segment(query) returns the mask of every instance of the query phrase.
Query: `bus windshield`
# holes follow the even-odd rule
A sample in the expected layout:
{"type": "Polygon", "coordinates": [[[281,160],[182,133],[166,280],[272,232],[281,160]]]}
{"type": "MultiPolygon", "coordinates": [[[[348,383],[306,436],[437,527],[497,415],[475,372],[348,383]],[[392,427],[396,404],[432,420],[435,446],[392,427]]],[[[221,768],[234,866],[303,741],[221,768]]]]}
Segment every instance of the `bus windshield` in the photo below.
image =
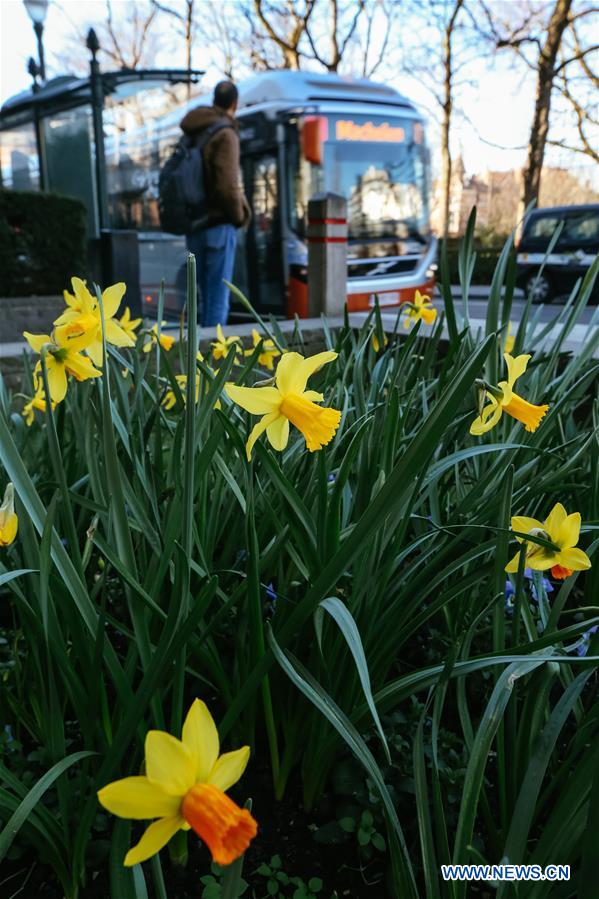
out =
{"type": "Polygon", "coordinates": [[[322,165],[307,163],[301,156],[298,140],[294,149],[292,141],[289,174],[292,180],[290,201],[291,226],[300,236],[304,235],[308,199],[317,192],[330,191],[345,196],[348,202],[348,226],[350,239],[358,240],[384,238],[393,239],[411,239],[424,243],[428,232],[428,177],[422,125],[416,121],[394,117],[352,116],[329,116],[322,165]]]}

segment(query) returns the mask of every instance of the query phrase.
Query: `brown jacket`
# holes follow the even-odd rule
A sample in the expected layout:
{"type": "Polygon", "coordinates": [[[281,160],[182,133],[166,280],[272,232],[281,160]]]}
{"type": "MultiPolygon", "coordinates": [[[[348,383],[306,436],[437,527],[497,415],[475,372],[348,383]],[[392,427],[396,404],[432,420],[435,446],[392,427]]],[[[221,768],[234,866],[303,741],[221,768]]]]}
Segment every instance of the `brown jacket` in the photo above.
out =
{"type": "Polygon", "coordinates": [[[205,129],[218,121],[229,118],[232,126],[219,130],[208,141],[204,148],[205,181],[206,185],[208,215],[204,227],[225,223],[230,223],[237,227],[246,227],[251,217],[250,208],[240,183],[240,145],[238,133],[238,126],[234,118],[221,109],[214,107],[198,107],[187,113],[179,125],[185,134],[199,138],[205,129]]]}

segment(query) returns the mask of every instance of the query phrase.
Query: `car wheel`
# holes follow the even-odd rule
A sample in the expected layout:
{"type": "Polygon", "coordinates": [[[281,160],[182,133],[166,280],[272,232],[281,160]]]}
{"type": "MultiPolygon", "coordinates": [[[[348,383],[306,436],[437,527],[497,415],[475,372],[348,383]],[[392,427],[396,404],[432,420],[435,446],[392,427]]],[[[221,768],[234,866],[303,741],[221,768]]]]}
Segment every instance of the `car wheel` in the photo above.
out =
{"type": "Polygon", "coordinates": [[[532,295],[532,301],[536,304],[551,302],[553,295],[553,288],[551,282],[545,274],[541,274],[535,273],[530,276],[526,283],[526,296],[532,295]]]}

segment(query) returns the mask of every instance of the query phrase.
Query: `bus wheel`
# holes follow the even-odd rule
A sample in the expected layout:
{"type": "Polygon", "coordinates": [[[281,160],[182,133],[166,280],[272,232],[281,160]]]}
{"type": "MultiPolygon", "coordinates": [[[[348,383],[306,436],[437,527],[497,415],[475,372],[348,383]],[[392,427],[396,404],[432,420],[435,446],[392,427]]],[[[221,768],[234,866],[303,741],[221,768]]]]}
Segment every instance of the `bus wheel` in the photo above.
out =
{"type": "Polygon", "coordinates": [[[551,301],[553,297],[553,288],[551,282],[545,274],[534,273],[530,276],[526,283],[526,296],[532,295],[532,300],[534,304],[546,303],[551,301]]]}

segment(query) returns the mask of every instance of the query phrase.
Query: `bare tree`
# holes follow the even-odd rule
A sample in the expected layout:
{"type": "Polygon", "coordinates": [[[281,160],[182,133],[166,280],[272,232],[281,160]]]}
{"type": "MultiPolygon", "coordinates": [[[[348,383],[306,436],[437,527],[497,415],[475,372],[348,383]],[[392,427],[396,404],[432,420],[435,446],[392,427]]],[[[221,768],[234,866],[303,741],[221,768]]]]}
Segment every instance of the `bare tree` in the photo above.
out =
{"type": "Polygon", "coordinates": [[[366,0],[354,0],[342,7],[337,0],[328,0],[328,11],[325,22],[329,47],[328,59],[320,49],[320,42],[312,32],[311,28],[307,25],[305,30],[307,41],[310,47],[313,59],[330,72],[336,72],[351,42],[355,35],[359,20],[366,8],[366,0]],[[348,19],[344,34],[343,23],[344,18],[348,19]]]}
{"type": "Polygon", "coordinates": [[[148,43],[151,27],[156,15],[156,9],[151,5],[147,10],[143,10],[143,4],[135,3],[128,6],[128,13],[126,24],[122,21],[116,27],[114,19],[113,7],[111,0],[106,0],[107,14],[103,29],[107,38],[105,45],[101,43],[103,52],[118,65],[123,68],[137,69],[148,54],[148,43]]]}
{"type": "Polygon", "coordinates": [[[538,202],[546,147],[551,145],[587,155],[596,161],[599,157],[586,129],[589,124],[596,125],[598,121],[588,112],[588,103],[581,100],[574,85],[581,79],[570,74],[574,65],[580,66],[583,74],[597,87],[599,82],[588,61],[588,57],[598,45],[583,48],[576,23],[598,10],[586,5],[576,13],[573,9],[574,0],[554,0],[549,17],[545,16],[545,8],[526,6],[510,9],[512,16],[502,21],[495,8],[480,3],[485,15],[488,36],[498,51],[508,47],[535,73],[536,81],[535,103],[528,141],[526,162],[522,172],[518,213],[518,221],[531,201],[538,202]],[[566,102],[574,116],[580,143],[576,146],[561,139],[552,139],[549,134],[552,110],[556,93],[566,102]]]}
{"type": "MultiPolygon", "coordinates": [[[[304,0],[301,7],[299,0],[288,0],[284,3],[267,2],[263,0],[253,0],[253,17],[249,17],[256,46],[260,33],[267,37],[279,50],[283,67],[298,71],[305,62],[315,63],[329,72],[337,72],[342,64],[349,60],[351,70],[360,75],[367,63],[361,65],[357,56],[368,56],[368,40],[363,49],[358,27],[362,19],[367,20],[370,31],[376,14],[381,10],[385,13],[393,4],[393,0],[346,0],[304,0]]],[[[268,69],[269,65],[263,52],[260,66],[268,69]]],[[[376,61],[371,71],[377,68],[376,61]]]]}
{"type": "MultiPolygon", "coordinates": [[[[152,4],[155,10],[164,14],[174,19],[177,23],[179,27],[179,32],[183,37],[185,49],[185,67],[189,74],[192,69],[192,58],[195,29],[194,13],[195,9],[195,5],[194,0],[184,0],[184,7],[183,11],[156,0],[152,0],[152,4]]],[[[188,98],[191,96],[192,86],[190,81],[187,85],[187,94],[188,98]]]]}
{"type": "Polygon", "coordinates": [[[93,25],[97,33],[100,44],[100,59],[111,67],[134,69],[151,64],[157,50],[156,16],[157,12],[152,3],[119,3],[115,8],[111,0],[105,0],[105,20],[89,20],[83,24],[74,22],[68,12],[68,4],[56,3],[56,7],[69,22],[70,28],[65,30],[65,49],[56,55],[57,64],[62,69],[84,75],[89,71],[89,55],[86,49],[86,37],[89,27],[93,25]]]}
{"type": "Polygon", "coordinates": [[[529,139],[527,161],[523,170],[518,216],[520,219],[530,202],[538,200],[542,167],[549,128],[549,122],[553,84],[556,72],[556,61],[563,33],[568,23],[568,18],[573,0],[556,0],[548,27],[545,41],[541,48],[539,56],[535,106],[529,139]]]}
{"type": "Polygon", "coordinates": [[[450,197],[452,162],[450,148],[450,134],[453,105],[454,70],[453,41],[457,19],[463,4],[463,0],[455,0],[444,31],[443,50],[444,69],[441,135],[441,151],[442,217],[442,224],[443,236],[447,236],[449,225],[450,197]]]}
{"type": "Polygon", "coordinates": [[[467,74],[468,66],[478,54],[478,47],[473,46],[469,19],[464,14],[467,8],[466,0],[409,0],[402,8],[414,31],[414,23],[418,23],[417,34],[406,35],[405,44],[400,50],[395,46],[392,52],[395,65],[409,76],[418,79],[420,86],[430,94],[432,102],[427,111],[432,119],[437,120],[439,131],[440,176],[436,193],[438,199],[433,214],[436,229],[445,236],[450,228],[450,203],[453,179],[452,170],[451,134],[456,111],[456,98],[467,74]]]}
{"type": "Polygon", "coordinates": [[[548,140],[549,144],[588,156],[595,163],[599,162],[599,143],[597,143],[599,124],[596,99],[599,88],[599,75],[592,68],[588,58],[599,50],[599,44],[584,46],[578,31],[578,20],[588,14],[599,10],[587,8],[577,15],[570,17],[569,26],[560,49],[560,61],[556,69],[556,85],[561,97],[565,100],[570,111],[574,116],[575,125],[579,143],[575,145],[563,139],[557,140],[548,140]],[[594,132],[594,137],[589,137],[589,131],[594,132]]]}
{"type": "Polygon", "coordinates": [[[267,3],[263,0],[254,0],[254,11],[258,21],[268,36],[278,48],[282,55],[285,69],[300,70],[300,43],[305,34],[315,6],[315,0],[304,0],[301,9],[298,0],[288,0],[283,4],[267,3]]]}
{"type": "Polygon", "coordinates": [[[365,5],[364,13],[365,27],[357,37],[362,61],[360,74],[364,78],[372,78],[388,57],[393,35],[395,45],[394,50],[398,52],[397,40],[401,38],[401,30],[392,28],[400,5],[394,0],[376,0],[365,5]],[[373,49],[373,31],[379,21],[384,36],[377,50],[373,49]]]}

